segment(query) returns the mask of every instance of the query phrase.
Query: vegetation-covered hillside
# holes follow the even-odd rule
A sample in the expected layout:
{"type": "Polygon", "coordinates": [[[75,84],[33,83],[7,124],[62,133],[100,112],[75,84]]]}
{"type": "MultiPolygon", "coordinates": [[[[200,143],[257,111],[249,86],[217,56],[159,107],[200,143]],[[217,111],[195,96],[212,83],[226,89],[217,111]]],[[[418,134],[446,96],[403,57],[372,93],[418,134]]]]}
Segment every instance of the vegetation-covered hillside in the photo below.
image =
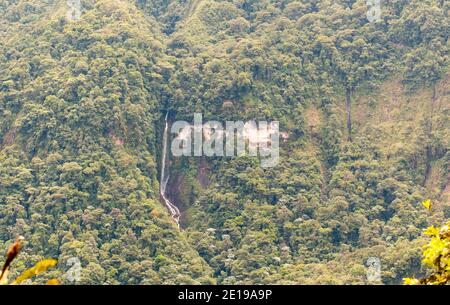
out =
{"type": "Polygon", "coordinates": [[[66,279],[69,258],[77,257],[82,265],[80,284],[367,284],[367,262],[371,257],[381,259],[381,284],[398,284],[406,276],[423,276],[427,271],[420,267],[423,229],[431,225],[440,226],[450,218],[449,41],[449,2],[437,0],[395,0],[382,2],[381,21],[368,21],[366,0],[81,0],[82,12],[80,20],[68,20],[66,0],[0,0],[0,161],[0,249],[5,249],[20,234],[28,241],[12,272],[18,274],[40,258],[58,258],[58,269],[47,276],[66,279]],[[194,112],[202,112],[205,120],[277,120],[286,139],[281,142],[279,166],[265,169],[252,157],[222,158],[191,157],[170,158],[169,196],[181,208],[183,230],[179,230],[158,196],[163,119],[168,110],[171,120],[192,120],[194,112]],[[431,211],[424,210],[421,204],[426,198],[434,202],[431,211]]]}

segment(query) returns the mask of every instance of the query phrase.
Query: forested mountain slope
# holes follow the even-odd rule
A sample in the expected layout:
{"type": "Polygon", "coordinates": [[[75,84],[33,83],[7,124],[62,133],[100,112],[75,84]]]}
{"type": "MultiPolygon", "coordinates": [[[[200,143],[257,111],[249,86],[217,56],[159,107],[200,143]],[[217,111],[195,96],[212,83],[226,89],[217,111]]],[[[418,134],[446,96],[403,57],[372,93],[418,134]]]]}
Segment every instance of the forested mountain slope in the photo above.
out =
{"type": "Polygon", "coordinates": [[[22,260],[32,262],[39,256],[60,258],[62,270],[68,268],[63,264],[71,257],[79,258],[83,267],[81,283],[119,283],[128,284],[149,283],[213,283],[211,270],[175,227],[159,200],[157,176],[155,122],[159,117],[159,99],[163,94],[165,65],[163,40],[154,21],[145,17],[132,5],[124,1],[100,1],[84,6],[83,21],[70,23],[65,20],[64,2],[40,9],[27,1],[21,1],[9,11],[20,10],[30,22],[21,22],[16,31],[10,31],[19,20],[12,17],[6,26],[11,33],[3,39],[2,47],[1,136],[1,235],[2,245],[18,234],[24,235],[28,242],[22,260]]]}
{"type": "Polygon", "coordinates": [[[81,283],[159,284],[163,283],[276,284],[330,283],[334,284],[367,283],[365,262],[372,257],[381,259],[383,284],[399,283],[404,276],[420,273],[421,231],[450,217],[449,196],[449,87],[448,62],[449,4],[444,1],[395,0],[382,3],[381,21],[368,22],[366,1],[212,0],[169,1],[155,0],[82,0],[82,18],[76,22],[66,19],[66,1],[0,1],[0,72],[0,245],[3,250],[20,233],[29,241],[16,267],[17,273],[41,257],[59,258],[59,269],[48,276],[63,276],[68,258],[79,257],[82,267],[81,283]],[[169,109],[171,120],[192,120],[194,112],[202,112],[206,120],[277,120],[288,139],[282,141],[280,165],[264,170],[256,158],[171,158],[170,197],[183,209],[183,230],[179,232],[158,197],[162,118],[169,109]],[[424,211],[419,203],[430,198],[435,204],[431,212],[424,211]]]}

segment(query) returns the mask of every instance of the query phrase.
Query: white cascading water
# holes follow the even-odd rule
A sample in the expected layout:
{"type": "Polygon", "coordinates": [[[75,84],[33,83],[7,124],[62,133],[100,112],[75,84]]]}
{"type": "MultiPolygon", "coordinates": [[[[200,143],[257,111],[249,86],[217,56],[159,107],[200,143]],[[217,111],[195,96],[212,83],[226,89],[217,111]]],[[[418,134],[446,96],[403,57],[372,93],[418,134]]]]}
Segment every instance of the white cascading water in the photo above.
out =
{"type": "Polygon", "coordinates": [[[165,119],[165,128],[163,138],[163,150],[161,164],[160,193],[161,197],[176,223],[180,230],[180,219],[181,215],[180,211],[177,206],[172,203],[167,197],[166,192],[166,188],[169,180],[169,176],[166,172],[166,165],[167,153],[168,139],[169,125],[168,118],[169,112],[167,112],[165,119]]]}

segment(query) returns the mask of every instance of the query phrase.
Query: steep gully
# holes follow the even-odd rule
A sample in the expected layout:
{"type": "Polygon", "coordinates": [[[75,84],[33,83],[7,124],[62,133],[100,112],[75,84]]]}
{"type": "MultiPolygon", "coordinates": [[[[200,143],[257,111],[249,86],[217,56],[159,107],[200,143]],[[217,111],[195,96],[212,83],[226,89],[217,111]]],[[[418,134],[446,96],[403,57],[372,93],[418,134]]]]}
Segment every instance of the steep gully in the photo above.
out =
{"type": "Polygon", "coordinates": [[[163,149],[161,159],[161,166],[160,189],[160,193],[161,199],[166,206],[170,213],[173,219],[176,223],[180,230],[180,220],[181,214],[179,208],[174,204],[170,200],[166,192],[167,186],[170,178],[169,171],[167,167],[168,163],[168,159],[167,157],[169,153],[168,151],[169,129],[169,122],[168,120],[169,112],[167,112],[165,118],[165,127],[163,137],[163,149]]]}

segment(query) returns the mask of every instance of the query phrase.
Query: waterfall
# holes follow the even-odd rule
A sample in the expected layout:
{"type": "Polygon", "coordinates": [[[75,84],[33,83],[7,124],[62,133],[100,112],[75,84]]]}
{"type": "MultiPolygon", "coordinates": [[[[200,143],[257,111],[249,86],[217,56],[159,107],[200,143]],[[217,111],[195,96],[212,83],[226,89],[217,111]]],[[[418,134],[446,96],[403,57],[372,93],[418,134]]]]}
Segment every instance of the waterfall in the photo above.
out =
{"type": "Polygon", "coordinates": [[[169,123],[168,118],[169,112],[167,112],[165,119],[165,126],[163,138],[163,149],[161,161],[161,168],[160,189],[160,193],[161,197],[176,223],[179,229],[180,227],[180,220],[181,214],[177,206],[172,203],[167,197],[166,192],[167,185],[170,177],[167,173],[169,169],[166,169],[167,163],[168,146],[169,134],[168,136],[169,130],[169,123]]]}

